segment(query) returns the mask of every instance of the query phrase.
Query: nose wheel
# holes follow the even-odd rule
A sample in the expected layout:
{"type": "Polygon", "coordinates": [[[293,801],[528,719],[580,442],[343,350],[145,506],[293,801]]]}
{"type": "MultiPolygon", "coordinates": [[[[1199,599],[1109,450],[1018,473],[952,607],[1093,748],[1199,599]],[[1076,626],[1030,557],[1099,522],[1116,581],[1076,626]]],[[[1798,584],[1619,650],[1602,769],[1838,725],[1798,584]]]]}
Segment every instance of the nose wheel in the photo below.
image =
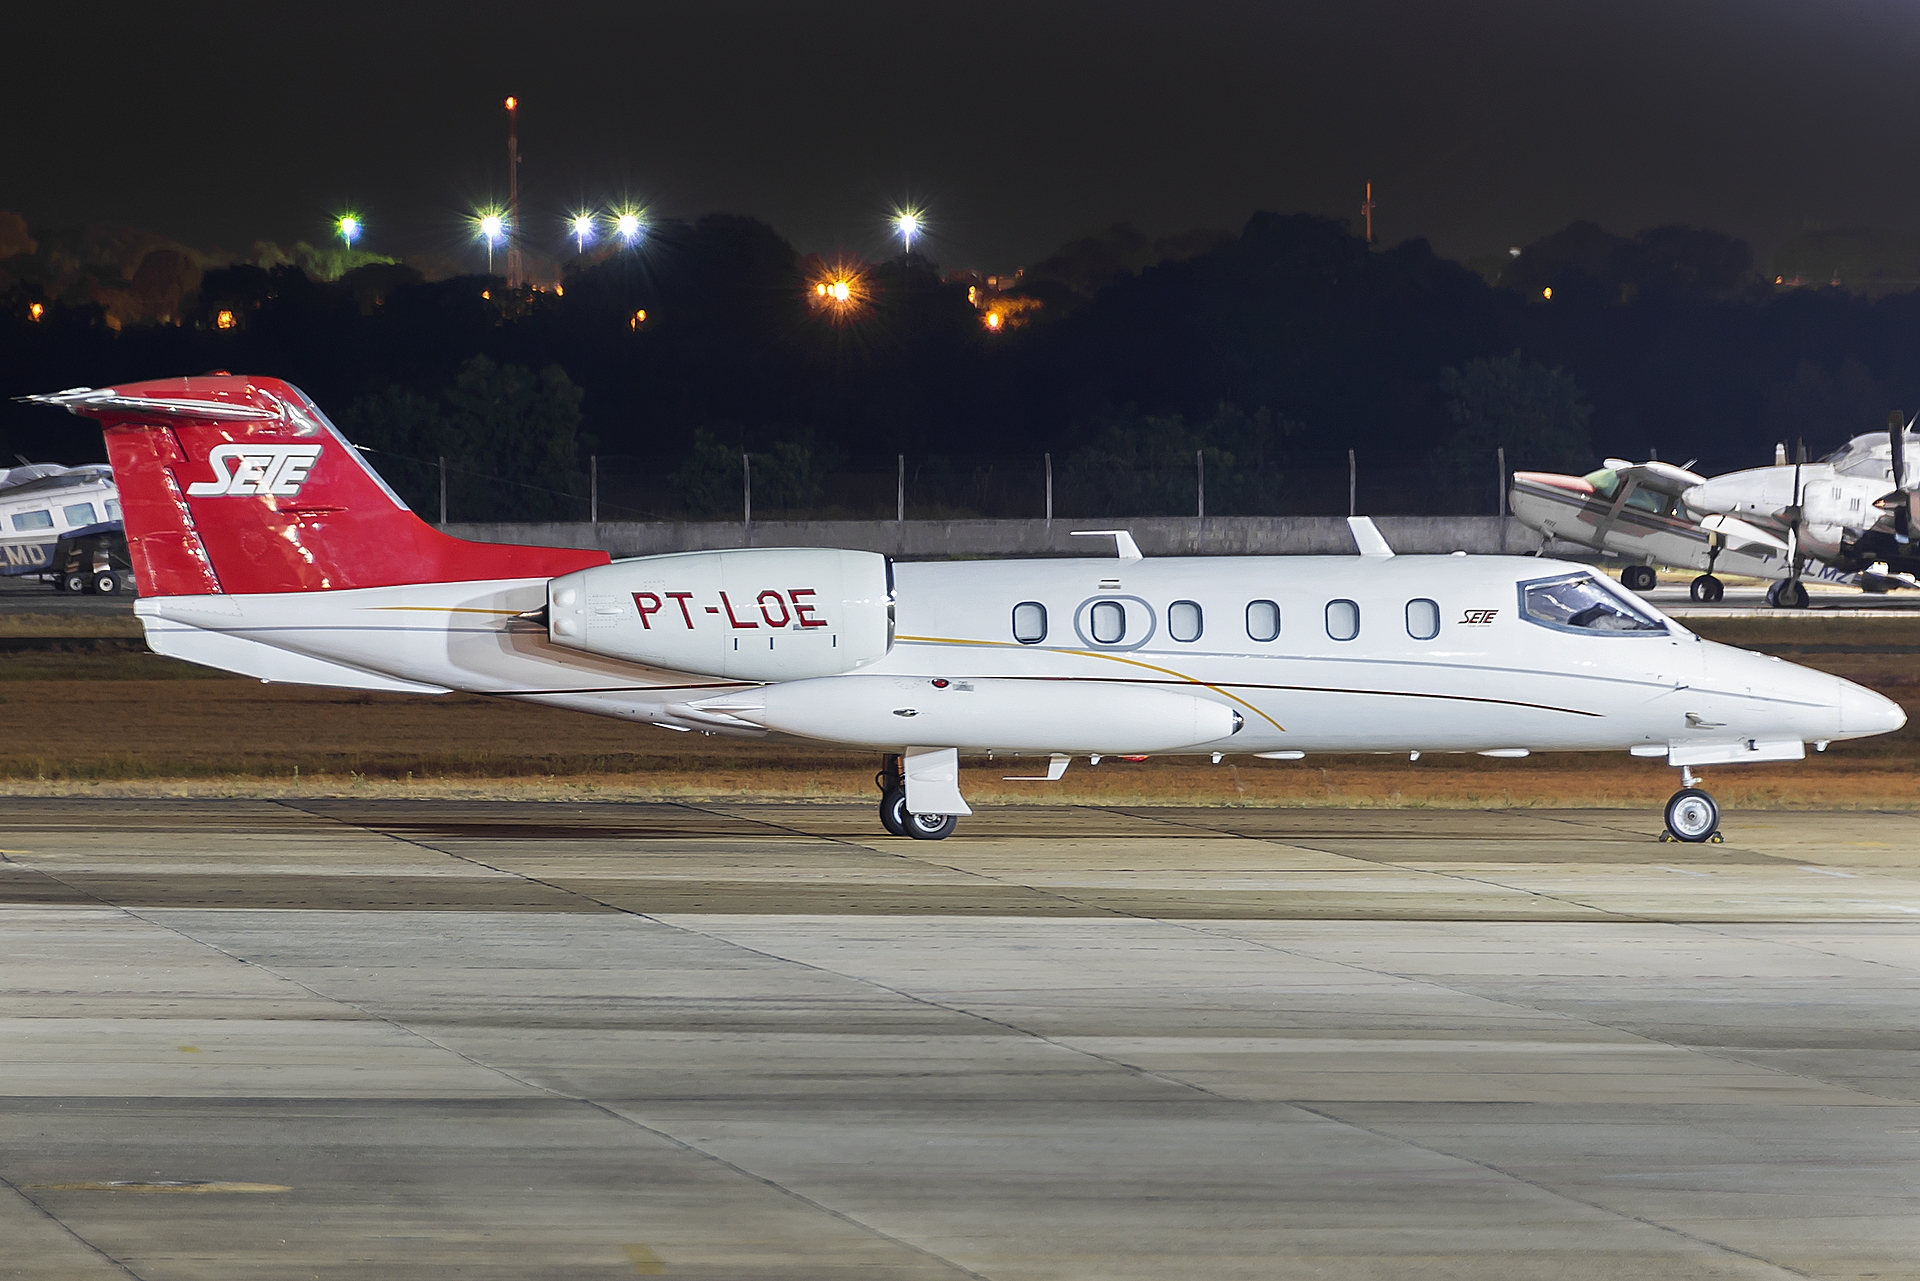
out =
{"type": "Polygon", "coordinates": [[[1803,585],[1796,579],[1787,579],[1776,583],[1768,589],[1766,596],[1767,603],[1774,608],[1795,609],[1807,609],[1811,600],[1809,594],[1803,585]]]}
{"type": "Polygon", "coordinates": [[[1665,808],[1665,829],[1661,835],[1662,842],[1703,843],[1722,843],[1724,838],[1718,828],[1720,814],[1717,802],[1704,790],[1697,786],[1697,781],[1690,768],[1682,768],[1682,788],[1671,797],[1665,808]]]}

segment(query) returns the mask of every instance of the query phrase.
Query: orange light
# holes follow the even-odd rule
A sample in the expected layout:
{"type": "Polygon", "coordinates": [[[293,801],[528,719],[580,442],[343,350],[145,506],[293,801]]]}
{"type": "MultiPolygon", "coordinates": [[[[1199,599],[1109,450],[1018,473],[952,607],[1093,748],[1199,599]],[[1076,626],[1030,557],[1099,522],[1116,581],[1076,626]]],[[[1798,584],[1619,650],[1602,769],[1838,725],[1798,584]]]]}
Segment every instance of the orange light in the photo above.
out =
{"type": "Polygon", "coordinates": [[[630,320],[630,328],[637,330],[647,319],[647,313],[645,309],[639,309],[633,315],[630,320]]]}
{"type": "Polygon", "coordinates": [[[1543,299],[1547,300],[1551,300],[1553,293],[1551,286],[1543,289],[1543,299]]]}
{"type": "Polygon", "coordinates": [[[555,285],[554,290],[556,296],[564,296],[564,287],[560,285],[555,285]]]}
{"type": "Polygon", "coordinates": [[[511,112],[517,110],[517,97],[510,96],[505,99],[505,109],[511,112]]]}
{"type": "Polygon", "coordinates": [[[1003,316],[998,312],[989,312],[985,317],[985,325],[991,331],[999,331],[1003,324],[1003,316]]]}
{"type": "Polygon", "coordinates": [[[490,290],[483,290],[481,297],[486,300],[490,300],[491,296],[490,290]]]}
{"type": "Polygon", "coordinates": [[[829,290],[830,295],[835,301],[844,303],[849,301],[851,296],[851,285],[846,279],[834,281],[829,290]]]}
{"type": "Polygon", "coordinates": [[[43,304],[35,302],[29,305],[29,313],[30,319],[37,322],[43,318],[45,311],[43,304]]]}
{"type": "Polygon", "coordinates": [[[235,328],[236,322],[234,313],[230,310],[222,309],[216,315],[215,322],[217,329],[228,330],[235,328]]]}
{"type": "Polygon", "coordinates": [[[826,296],[829,287],[824,283],[818,283],[816,286],[816,295],[822,297],[826,296]]]}

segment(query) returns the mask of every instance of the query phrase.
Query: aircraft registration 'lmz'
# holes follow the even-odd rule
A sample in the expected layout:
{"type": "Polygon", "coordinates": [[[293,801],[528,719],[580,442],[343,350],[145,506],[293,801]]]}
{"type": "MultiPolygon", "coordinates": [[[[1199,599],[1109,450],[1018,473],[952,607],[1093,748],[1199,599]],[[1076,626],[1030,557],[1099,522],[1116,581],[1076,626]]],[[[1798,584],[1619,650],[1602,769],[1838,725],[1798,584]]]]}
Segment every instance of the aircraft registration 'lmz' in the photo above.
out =
{"type": "Polygon", "coordinates": [[[1700,765],[1803,759],[1805,746],[1893,731],[1905,722],[1898,704],[1840,678],[1703,640],[1585,566],[1526,557],[1395,556],[1366,519],[1354,521],[1358,557],[1142,558],[1127,534],[1111,531],[1118,558],[895,564],[879,554],[831,549],[756,548],[611,560],[604,552],[462,542],[417,519],[305,395],[279,379],[207,375],[28,398],[100,419],[119,485],[147,640],[153,651],[270,681],[426,694],[464,691],[583,711],[674,729],[753,739],[769,735],[883,752],[881,821],[892,833],[939,840],[969,811],[958,784],[961,753],[1048,757],[1045,779],[1058,779],[1073,755],[1244,754],[1291,760],[1307,753],[1626,751],[1682,768],[1682,788],[1666,806],[1667,839],[1718,840],[1718,807],[1691,774],[1700,765]]]}

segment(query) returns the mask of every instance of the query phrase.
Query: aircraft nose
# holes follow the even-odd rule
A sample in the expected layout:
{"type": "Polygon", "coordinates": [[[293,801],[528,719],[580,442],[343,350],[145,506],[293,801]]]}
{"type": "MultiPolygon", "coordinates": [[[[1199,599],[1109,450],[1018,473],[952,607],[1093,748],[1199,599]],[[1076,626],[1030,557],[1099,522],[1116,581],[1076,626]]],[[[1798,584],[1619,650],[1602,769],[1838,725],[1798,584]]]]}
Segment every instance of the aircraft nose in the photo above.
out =
{"type": "Polygon", "coordinates": [[[1842,680],[1839,695],[1839,730],[1846,737],[1864,736],[1885,733],[1900,729],[1906,722],[1906,714],[1898,703],[1862,686],[1842,680]]]}

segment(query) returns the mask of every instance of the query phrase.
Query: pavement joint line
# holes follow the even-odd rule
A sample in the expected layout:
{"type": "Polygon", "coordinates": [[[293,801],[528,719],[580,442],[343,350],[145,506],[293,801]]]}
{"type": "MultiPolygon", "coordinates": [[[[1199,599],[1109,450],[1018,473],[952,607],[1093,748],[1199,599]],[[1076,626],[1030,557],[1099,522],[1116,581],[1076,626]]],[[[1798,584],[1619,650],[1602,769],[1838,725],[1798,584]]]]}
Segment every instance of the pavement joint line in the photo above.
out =
{"type": "MultiPolygon", "coordinates": [[[[554,1089],[503,1067],[483,1061],[405,1023],[341,998],[328,996],[266,965],[261,969],[310,993],[319,999],[339,1004],[397,1029],[474,1066],[551,1097],[578,1104],[621,1125],[638,1130],[791,1199],[848,1226],[944,1266],[975,1281],[992,1279],[928,1248],[888,1232],[703,1147],[620,1112],[595,1099],[554,1089]]],[[[780,963],[832,974],[831,970],[768,953],[604,901],[587,894],[533,876],[505,869],[413,839],[332,815],[317,815],[281,800],[276,802],[308,817],[378,835],[508,876],[545,886],[600,905],[621,916],[641,920],[675,932],[688,933],[780,963]]],[[[228,956],[233,956],[223,948],[175,930],[193,941],[228,956]]],[[[675,803],[678,808],[695,808],[683,803],[675,803]]],[[[154,922],[170,929],[164,922],[154,922]]]]}
{"type": "Polygon", "coordinates": [[[1656,1231],[1669,1234],[1713,1251],[1718,1251],[1775,1269],[1786,1276],[1810,1279],[1815,1275],[1729,1244],[1699,1235],[1681,1228],[1593,1201],[1478,1158],[1387,1132],[1365,1123],[1347,1119],[1320,1107],[1297,1103],[1292,1105],[1303,1111],[1384,1139],[1467,1164],[1536,1189],[1550,1196],[1623,1221],[1637,1223],[1656,1231]]]}
{"type": "MultiPolygon", "coordinates": [[[[847,837],[810,833],[785,825],[748,817],[746,821],[759,822],[779,830],[896,859],[904,863],[916,864],[931,869],[943,870],[999,886],[1015,884],[985,872],[920,856],[903,854],[889,848],[883,848],[847,837]]],[[[1107,908],[1085,903],[1054,888],[1034,886],[1016,886],[1035,894],[1122,917],[1132,915],[1120,909],[1107,908]]],[[[694,802],[681,802],[682,807],[736,819],[742,816],[715,808],[706,810],[694,802]]],[[[919,842],[923,846],[931,843],[919,842]]]]}
{"type": "Polygon", "coordinates": [[[145,1281],[129,1265],[82,1235],[11,1179],[0,1173],[0,1184],[31,1207],[36,1213],[55,1226],[85,1249],[136,1281],[145,1281]]]}

